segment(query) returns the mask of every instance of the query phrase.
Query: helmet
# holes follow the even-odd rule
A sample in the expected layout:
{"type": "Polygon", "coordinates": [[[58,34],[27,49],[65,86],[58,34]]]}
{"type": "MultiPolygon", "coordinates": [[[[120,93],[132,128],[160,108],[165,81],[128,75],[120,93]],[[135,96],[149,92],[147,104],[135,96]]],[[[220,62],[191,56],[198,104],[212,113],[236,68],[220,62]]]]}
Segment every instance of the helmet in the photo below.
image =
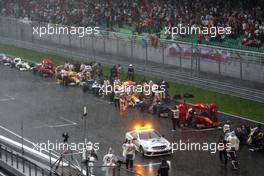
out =
{"type": "Polygon", "coordinates": [[[133,65],[131,64],[129,64],[129,67],[133,67],[133,65]]]}
{"type": "Polygon", "coordinates": [[[227,122],[226,120],[226,124],[229,124],[230,126],[231,122],[229,119],[227,122]]]}

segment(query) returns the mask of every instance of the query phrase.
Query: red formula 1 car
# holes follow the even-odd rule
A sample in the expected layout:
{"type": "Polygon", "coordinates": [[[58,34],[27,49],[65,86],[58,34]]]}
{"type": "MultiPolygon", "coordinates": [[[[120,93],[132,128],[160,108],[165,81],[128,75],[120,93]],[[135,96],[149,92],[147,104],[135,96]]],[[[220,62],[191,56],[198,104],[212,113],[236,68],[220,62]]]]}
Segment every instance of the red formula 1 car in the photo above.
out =
{"type": "Polygon", "coordinates": [[[33,73],[36,74],[38,73],[40,76],[47,77],[53,77],[55,73],[54,66],[54,65],[51,59],[47,58],[45,58],[40,62],[42,63],[37,64],[36,67],[33,68],[33,73]]]}
{"type": "Polygon", "coordinates": [[[214,104],[194,104],[188,111],[188,121],[191,126],[197,128],[211,128],[220,127],[221,123],[219,122],[218,121],[219,116],[218,109],[218,105],[214,104]]]}

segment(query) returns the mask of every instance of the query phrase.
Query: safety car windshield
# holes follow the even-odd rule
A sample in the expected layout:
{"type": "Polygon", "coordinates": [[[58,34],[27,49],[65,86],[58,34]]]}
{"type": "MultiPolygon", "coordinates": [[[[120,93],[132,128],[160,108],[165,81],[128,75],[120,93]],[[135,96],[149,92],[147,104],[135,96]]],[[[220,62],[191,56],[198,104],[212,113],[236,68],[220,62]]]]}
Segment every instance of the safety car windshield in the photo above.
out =
{"type": "Polygon", "coordinates": [[[153,131],[143,131],[139,133],[139,138],[142,140],[146,140],[156,138],[160,138],[161,137],[157,132],[153,131]]]}

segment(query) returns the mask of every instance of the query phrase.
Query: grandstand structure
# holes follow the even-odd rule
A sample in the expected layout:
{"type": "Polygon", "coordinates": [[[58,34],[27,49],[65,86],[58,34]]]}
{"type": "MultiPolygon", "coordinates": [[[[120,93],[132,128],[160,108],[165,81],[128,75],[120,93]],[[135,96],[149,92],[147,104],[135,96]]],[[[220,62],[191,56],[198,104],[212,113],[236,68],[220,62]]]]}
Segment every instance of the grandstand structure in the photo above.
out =
{"type": "Polygon", "coordinates": [[[197,0],[192,3],[188,0],[159,1],[149,0],[125,1],[111,0],[107,1],[93,0],[80,0],[76,1],[70,0],[59,0],[31,1],[25,0],[17,1],[0,1],[0,43],[29,49],[57,54],[83,61],[97,61],[108,66],[119,64],[126,68],[132,62],[136,67],[138,72],[152,76],[158,76],[173,81],[248,99],[264,103],[264,95],[263,90],[264,74],[263,25],[263,1],[250,0],[239,1],[231,0],[225,1],[197,0]],[[196,35],[177,35],[173,40],[164,34],[164,28],[168,25],[175,25],[180,24],[191,24],[196,23],[200,25],[234,26],[231,36],[226,36],[220,40],[212,39],[205,36],[199,43],[196,35]],[[34,34],[34,27],[43,27],[48,28],[48,26],[57,27],[99,27],[100,31],[98,35],[93,34],[80,37],[78,34],[67,34],[45,35],[41,36],[34,34]],[[246,45],[243,41],[248,34],[253,41],[259,45],[246,45]]]}
{"type": "Polygon", "coordinates": [[[219,0],[197,0],[193,1],[187,0],[172,0],[168,1],[150,0],[110,0],[106,1],[96,0],[80,0],[76,1],[70,0],[47,0],[43,1],[39,0],[35,1],[24,0],[18,1],[9,0],[7,1],[0,1],[0,14],[3,16],[14,17],[20,19],[26,19],[48,23],[79,26],[99,26],[103,30],[115,32],[119,38],[130,38],[135,35],[140,38],[150,39],[150,37],[158,38],[158,44],[161,44],[166,39],[171,40],[171,37],[165,34],[164,29],[167,26],[176,26],[180,24],[184,26],[202,26],[211,27],[216,26],[231,27],[232,31],[231,35],[212,37],[204,35],[200,41],[196,35],[178,35],[172,40],[191,43],[199,43],[229,48],[259,52],[264,52],[264,24],[263,1],[251,0],[238,1],[232,0],[223,1],[219,0]]]}

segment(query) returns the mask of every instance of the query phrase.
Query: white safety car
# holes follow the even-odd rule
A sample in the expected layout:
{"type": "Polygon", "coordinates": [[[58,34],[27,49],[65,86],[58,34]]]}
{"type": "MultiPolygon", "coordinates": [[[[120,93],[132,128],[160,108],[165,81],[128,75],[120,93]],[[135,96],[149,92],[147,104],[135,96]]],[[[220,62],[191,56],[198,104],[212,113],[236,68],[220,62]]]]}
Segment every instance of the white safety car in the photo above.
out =
{"type": "Polygon", "coordinates": [[[169,141],[166,139],[155,130],[150,126],[152,125],[146,125],[144,126],[136,126],[134,130],[126,133],[126,138],[130,140],[134,140],[135,145],[136,144],[138,152],[142,153],[143,156],[155,156],[170,155],[172,152],[171,146],[169,141]]]}

